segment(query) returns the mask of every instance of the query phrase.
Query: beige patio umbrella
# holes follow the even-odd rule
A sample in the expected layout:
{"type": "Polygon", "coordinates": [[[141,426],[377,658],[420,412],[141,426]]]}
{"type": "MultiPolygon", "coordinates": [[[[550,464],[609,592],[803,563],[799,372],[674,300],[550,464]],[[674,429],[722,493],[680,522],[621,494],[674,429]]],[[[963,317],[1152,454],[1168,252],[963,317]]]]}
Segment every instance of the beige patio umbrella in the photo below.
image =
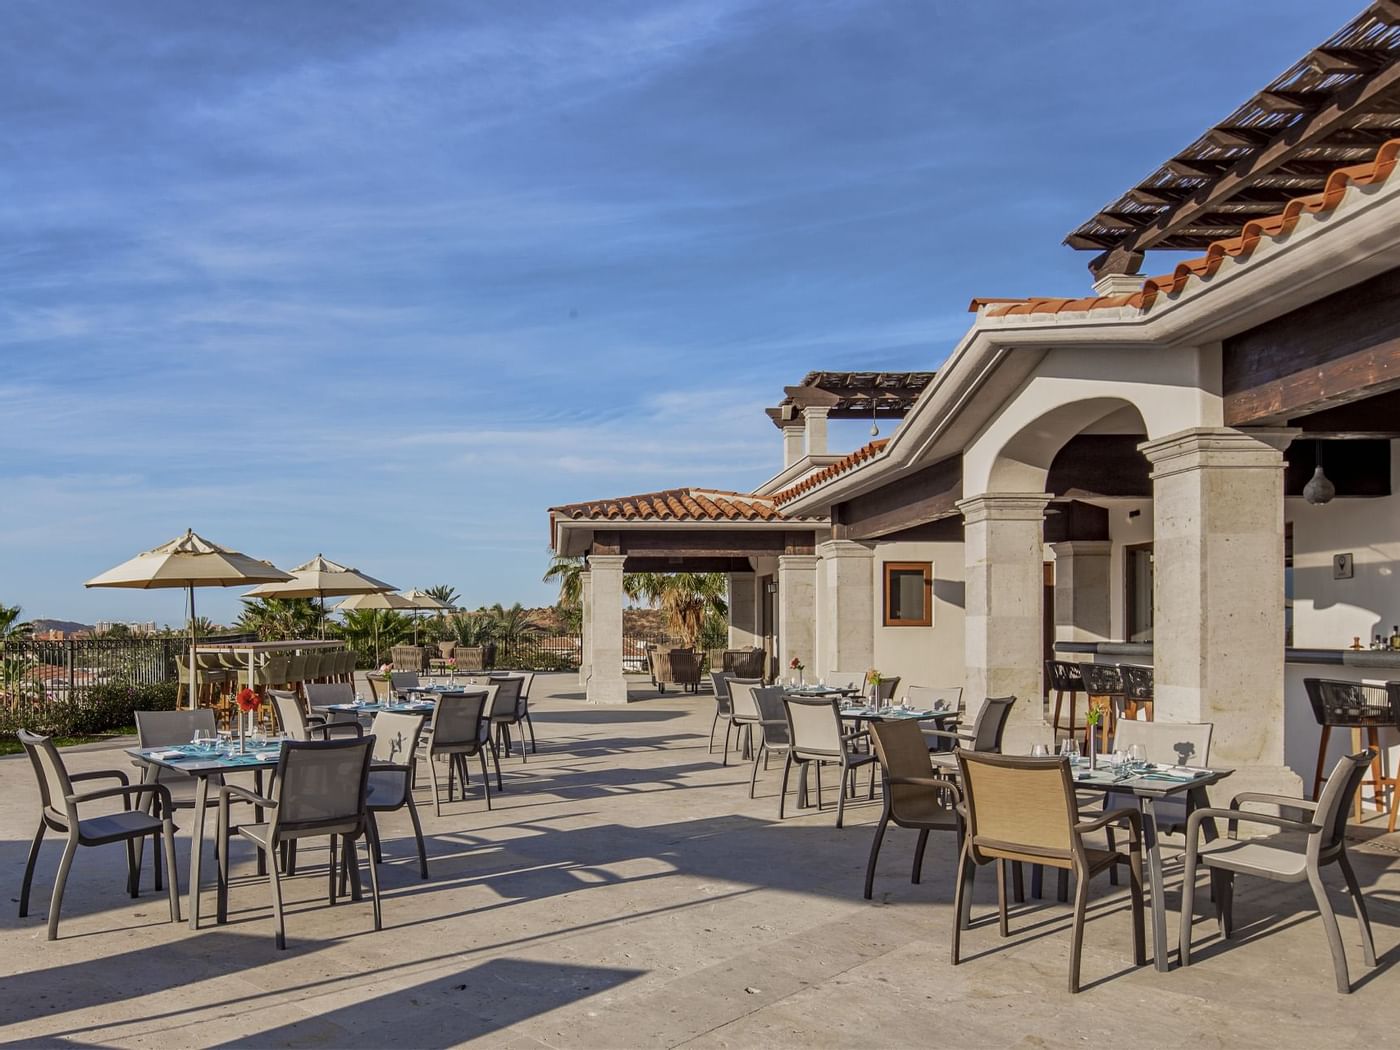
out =
{"type": "MultiPolygon", "coordinates": [[[[360,594],[348,598],[335,607],[336,612],[368,610],[385,610],[404,611],[416,608],[411,601],[402,595],[391,591],[360,594]]],[[[375,664],[379,664],[380,658],[377,618],[374,625],[375,664]]]]}
{"type": "Polygon", "coordinates": [[[325,597],[366,594],[393,591],[395,586],[369,576],[356,569],[331,561],[319,553],[313,559],[291,570],[292,579],[282,582],[263,584],[244,593],[241,598],[317,598],[322,608],[321,635],[325,635],[325,597]]]}
{"type": "Polygon", "coordinates": [[[191,707],[195,702],[195,654],[196,634],[194,588],[199,587],[225,587],[290,580],[290,576],[269,562],[252,558],[209,541],[187,529],[185,534],[132,558],[86,582],[85,587],[120,587],[141,589],[180,588],[188,590],[190,647],[189,654],[191,707]]]}
{"type": "MultiPolygon", "coordinates": [[[[403,597],[413,603],[413,608],[420,611],[427,610],[448,611],[456,608],[450,604],[426,592],[415,588],[403,593],[403,597]]],[[[414,620],[414,644],[418,644],[419,616],[415,615],[414,620]]]]}

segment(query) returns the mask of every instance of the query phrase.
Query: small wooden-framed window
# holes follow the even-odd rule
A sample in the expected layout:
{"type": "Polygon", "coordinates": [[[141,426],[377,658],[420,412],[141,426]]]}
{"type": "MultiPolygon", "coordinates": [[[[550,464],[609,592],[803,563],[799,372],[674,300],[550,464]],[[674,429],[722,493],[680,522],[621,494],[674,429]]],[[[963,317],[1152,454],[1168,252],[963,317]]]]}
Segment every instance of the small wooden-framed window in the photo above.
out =
{"type": "Polygon", "coordinates": [[[883,567],[883,607],[884,611],[883,622],[885,626],[930,626],[932,622],[933,575],[931,562],[884,562],[883,567]]]}

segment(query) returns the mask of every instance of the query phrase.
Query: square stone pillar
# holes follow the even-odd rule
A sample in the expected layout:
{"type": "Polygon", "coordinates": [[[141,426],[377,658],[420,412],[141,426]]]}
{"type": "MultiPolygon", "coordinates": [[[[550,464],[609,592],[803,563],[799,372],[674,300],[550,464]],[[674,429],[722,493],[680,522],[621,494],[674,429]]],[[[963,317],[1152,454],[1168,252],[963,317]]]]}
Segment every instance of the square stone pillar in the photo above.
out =
{"type": "Polygon", "coordinates": [[[1159,721],[1212,722],[1211,764],[1235,767],[1237,771],[1221,789],[1229,796],[1248,789],[1297,793],[1300,779],[1284,766],[1284,460],[1281,452],[1296,431],[1241,431],[1225,428],[1194,428],[1138,446],[1152,465],[1154,500],[1154,718],[1159,721]]]}
{"type": "Polygon", "coordinates": [[[806,434],[805,425],[801,418],[783,424],[782,430],[783,438],[783,465],[785,469],[800,461],[805,455],[806,434]]]}
{"type": "Polygon", "coordinates": [[[591,555],[587,558],[591,585],[588,606],[590,632],[589,636],[590,672],[586,682],[587,699],[591,702],[612,704],[628,702],[627,686],[623,673],[623,567],[626,555],[591,555]]]}
{"type": "Polygon", "coordinates": [[[828,450],[828,425],[829,407],[808,407],[803,409],[807,456],[825,455],[828,450]]]}
{"type": "Polygon", "coordinates": [[[1111,601],[1110,570],[1111,541],[1071,540],[1050,544],[1055,557],[1055,597],[1054,618],[1057,641],[1102,642],[1111,639],[1111,601]]]}
{"type": "Polygon", "coordinates": [[[592,601],[591,594],[591,574],[586,569],[580,573],[581,621],[581,658],[579,672],[579,685],[586,690],[589,677],[591,673],[592,661],[591,651],[593,631],[591,616],[592,601]]]}
{"type": "Polygon", "coordinates": [[[777,614],[779,651],[775,654],[776,676],[789,677],[796,673],[789,669],[789,662],[796,655],[806,668],[805,673],[816,677],[817,557],[813,555],[783,555],[778,558],[778,607],[777,614]]]}
{"type": "Polygon", "coordinates": [[[752,573],[729,573],[728,578],[728,597],[729,619],[728,644],[730,648],[748,648],[759,644],[756,593],[756,576],[752,573]]]}
{"type": "Polygon", "coordinates": [[[1008,724],[1024,728],[1039,727],[1043,722],[1043,600],[1044,578],[1042,538],[1044,511],[1051,497],[1048,493],[997,493],[971,497],[956,504],[965,518],[964,545],[966,579],[964,703],[971,719],[987,697],[1017,696],[1008,724]]]}
{"type": "Polygon", "coordinates": [[[860,674],[872,668],[874,657],[874,620],[876,609],[874,597],[874,550],[865,544],[848,540],[831,540],[818,545],[819,569],[824,577],[816,631],[817,660],[815,673],[819,677],[836,670],[860,674]]]}

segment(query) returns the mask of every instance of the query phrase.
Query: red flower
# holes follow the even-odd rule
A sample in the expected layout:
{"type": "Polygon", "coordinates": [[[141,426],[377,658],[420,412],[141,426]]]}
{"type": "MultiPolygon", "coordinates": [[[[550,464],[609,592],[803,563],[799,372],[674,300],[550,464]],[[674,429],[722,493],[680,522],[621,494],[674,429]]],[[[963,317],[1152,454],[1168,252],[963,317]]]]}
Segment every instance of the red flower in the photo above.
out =
{"type": "Polygon", "coordinates": [[[237,694],[236,701],[241,711],[246,713],[256,711],[260,706],[261,702],[261,698],[253,689],[245,687],[237,694]]]}

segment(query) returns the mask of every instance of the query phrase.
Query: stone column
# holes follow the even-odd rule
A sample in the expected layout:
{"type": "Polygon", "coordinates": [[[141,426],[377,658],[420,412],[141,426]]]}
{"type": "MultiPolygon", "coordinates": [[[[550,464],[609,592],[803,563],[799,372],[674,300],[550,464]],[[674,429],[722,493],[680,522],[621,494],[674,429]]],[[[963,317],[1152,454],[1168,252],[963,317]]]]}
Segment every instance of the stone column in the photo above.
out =
{"type": "Polygon", "coordinates": [[[589,624],[591,628],[590,657],[590,672],[586,685],[587,700],[597,703],[626,703],[628,699],[627,685],[623,673],[623,567],[626,555],[589,555],[588,561],[591,584],[589,605],[589,624]]]}
{"type": "Polygon", "coordinates": [[[1042,540],[1044,510],[1051,497],[1046,493],[995,493],[971,497],[956,504],[965,518],[964,547],[966,577],[964,702],[969,715],[975,714],[987,697],[1015,695],[1018,699],[1011,712],[1010,723],[1023,728],[1038,727],[1043,723],[1043,598],[1044,578],[1042,540]]]}
{"type": "Polygon", "coordinates": [[[784,423],[782,427],[783,439],[783,464],[785,469],[800,461],[805,453],[806,432],[804,422],[800,419],[784,423]]]}
{"type": "Polygon", "coordinates": [[[1056,640],[1068,641],[1099,642],[1110,640],[1111,634],[1110,541],[1071,540],[1050,544],[1055,557],[1055,614],[1056,640]]]}
{"type": "Polygon", "coordinates": [[[591,617],[592,602],[591,593],[591,573],[585,569],[580,575],[581,585],[581,624],[582,648],[579,675],[579,685],[586,690],[592,666],[592,647],[593,627],[591,617]]]}
{"type": "Polygon", "coordinates": [[[816,583],[817,559],[815,555],[781,555],[778,560],[778,639],[780,647],[775,659],[777,675],[785,677],[795,674],[787,667],[794,656],[799,657],[806,669],[806,674],[816,677],[816,583]]]}
{"type": "Polygon", "coordinates": [[[757,607],[755,598],[756,578],[753,573],[730,573],[728,577],[728,595],[729,621],[728,644],[730,648],[748,648],[757,644],[757,607]]]}
{"type": "Polygon", "coordinates": [[[1153,466],[1154,514],[1154,718],[1162,722],[1213,722],[1211,764],[1237,768],[1222,790],[1229,796],[1247,789],[1297,793],[1301,781],[1284,763],[1284,574],[1283,449],[1296,431],[1242,431],[1225,428],[1194,428],[1138,446],[1153,466]]]}
{"type": "Polygon", "coordinates": [[[874,597],[874,550],[864,544],[848,540],[831,540],[818,545],[817,553],[824,578],[816,634],[818,654],[816,674],[820,677],[834,671],[861,673],[873,667],[875,602],[874,597]]]}
{"type": "Polygon", "coordinates": [[[810,456],[827,454],[828,449],[828,425],[829,407],[808,407],[803,410],[805,426],[806,454],[810,456]]]}

